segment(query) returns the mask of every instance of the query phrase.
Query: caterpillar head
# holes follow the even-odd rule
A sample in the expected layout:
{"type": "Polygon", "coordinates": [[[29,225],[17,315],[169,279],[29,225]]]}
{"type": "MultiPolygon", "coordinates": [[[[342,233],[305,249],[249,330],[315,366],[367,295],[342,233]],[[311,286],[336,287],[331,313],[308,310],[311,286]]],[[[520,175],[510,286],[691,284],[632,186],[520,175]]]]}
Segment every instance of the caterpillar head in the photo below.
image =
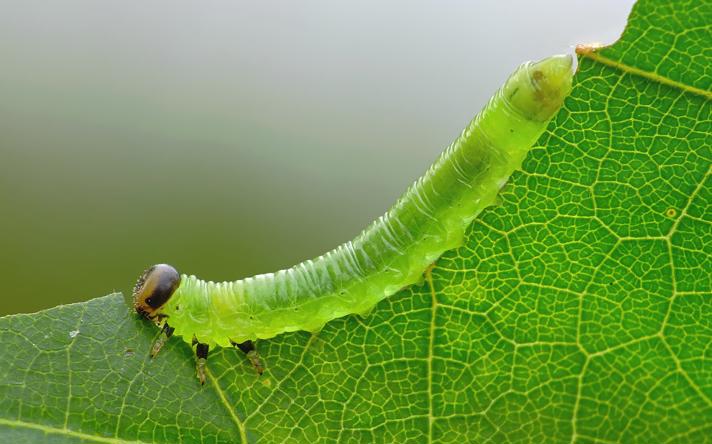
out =
{"type": "Polygon", "coordinates": [[[157,315],[163,305],[168,301],[180,284],[181,276],[174,267],[166,264],[157,264],[147,269],[138,280],[133,291],[133,301],[134,307],[138,314],[149,319],[154,319],[157,315]]]}

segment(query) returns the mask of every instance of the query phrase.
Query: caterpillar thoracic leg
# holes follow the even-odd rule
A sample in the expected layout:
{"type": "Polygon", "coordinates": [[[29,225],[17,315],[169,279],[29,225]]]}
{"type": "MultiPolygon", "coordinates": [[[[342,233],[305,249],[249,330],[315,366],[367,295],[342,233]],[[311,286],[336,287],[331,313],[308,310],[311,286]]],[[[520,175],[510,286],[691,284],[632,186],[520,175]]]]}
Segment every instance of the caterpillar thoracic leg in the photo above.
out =
{"type": "Polygon", "coordinates": [[[262,364],[253,341],[248,340],[241,343],[238,343],[231,341],[232,345],[237,348],[244,353],[251,363],[259,375],[262,375],[264,371],[264,367],[262,364]]]}
{"type": "Polygon", "coordinates": [[[156,356],[164,345],[173,334],[175,329],[169,326],[166,321],[163,325],[160,335],[153,344],[150,355],[152,358],[156,356]]]}
{"type": "Polygon", "coordinates": [[[206,380],[206,373],[207,361],[209,349],[209,345],[198,341],[194,336],[192,344],[195,346],[196,362],[196,374],[201,384],[204,385],[206,380]]]}

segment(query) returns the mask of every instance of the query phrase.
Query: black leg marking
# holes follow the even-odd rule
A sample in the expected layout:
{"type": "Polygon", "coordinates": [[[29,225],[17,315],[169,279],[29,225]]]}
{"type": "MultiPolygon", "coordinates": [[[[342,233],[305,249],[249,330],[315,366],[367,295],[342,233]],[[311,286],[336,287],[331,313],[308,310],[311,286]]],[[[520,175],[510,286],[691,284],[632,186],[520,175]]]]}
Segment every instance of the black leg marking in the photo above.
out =
{"type": "Polygon", "coordinates": [[[208,344],[200,343],[195,337],[193,340],[193,344],[196,348],[196,368],[197,376],[201,384],[204,385],[206,378],[206,372],[207,360],[209,349],[208,344]]]}
{"type": "Polygon", "coordinates": [[[153,344],[150,354],[151,358],[155,357],[168,340],[172,335],[175,329],[170,327],[168,323],[164,323],[160,334],[153,344]]]}
{"type": "Polygon", "coordinates": [[[198,359],[207,359],[209,350],[209,346],[207,344],[199,343],[198,343],[196,347],[196,355],[198,359]]]}
{"type": "Polygon", "coordinates": [[[232,345],[236,347],[245,354],[259,375],[262,375],[264,371],[264,367],[262,364],[253,341],[249,340],[241,343],[237,343],[233,341],[230,341],[232,345]]]}
{"type": "Polygon", "coordinates": [[[240,349],[243,353],[247,354],[251,351],[255,351],[255,346],[253,342],[254,341],[248,340],[242,343],[236,343],[231,341],[232,345],[240,349]]]}

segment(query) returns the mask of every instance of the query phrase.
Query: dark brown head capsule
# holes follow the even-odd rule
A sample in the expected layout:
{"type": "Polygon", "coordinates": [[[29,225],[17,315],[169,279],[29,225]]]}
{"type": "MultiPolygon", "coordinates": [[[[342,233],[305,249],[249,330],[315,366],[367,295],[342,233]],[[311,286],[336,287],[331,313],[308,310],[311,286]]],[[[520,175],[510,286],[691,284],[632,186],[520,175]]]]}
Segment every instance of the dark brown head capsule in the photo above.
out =
{"type": "Polygon", "coordinates": [[[180,284],[181,278],[176,269],[169,265],[165,264],[158,264],[147,269],[139,279],[134,287],[133,294],[134,307],[137,312],[144,317],[152,319],[156,316],[157,312],[170,298],[180,284]]]}

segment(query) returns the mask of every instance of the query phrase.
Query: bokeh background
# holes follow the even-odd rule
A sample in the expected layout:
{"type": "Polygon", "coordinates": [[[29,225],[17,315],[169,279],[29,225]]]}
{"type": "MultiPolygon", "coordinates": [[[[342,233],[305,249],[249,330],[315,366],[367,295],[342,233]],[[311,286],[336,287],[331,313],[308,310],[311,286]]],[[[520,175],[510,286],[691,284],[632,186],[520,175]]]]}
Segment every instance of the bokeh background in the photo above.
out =
{"type": "Polygon", "coordinates": [[[140,272],[151,263],[167,262],[184,271],[217,281],[277,270],[322,253],[353,237],[370,221],[384,212],[406,187],[422,173],[521,62],[571,50],[576,43],[613,42],[622,31],[633,0],[553,1],[290,1],[153,2],[0,0],[0,314],[32,311],[130,289],[140,272]]]}

